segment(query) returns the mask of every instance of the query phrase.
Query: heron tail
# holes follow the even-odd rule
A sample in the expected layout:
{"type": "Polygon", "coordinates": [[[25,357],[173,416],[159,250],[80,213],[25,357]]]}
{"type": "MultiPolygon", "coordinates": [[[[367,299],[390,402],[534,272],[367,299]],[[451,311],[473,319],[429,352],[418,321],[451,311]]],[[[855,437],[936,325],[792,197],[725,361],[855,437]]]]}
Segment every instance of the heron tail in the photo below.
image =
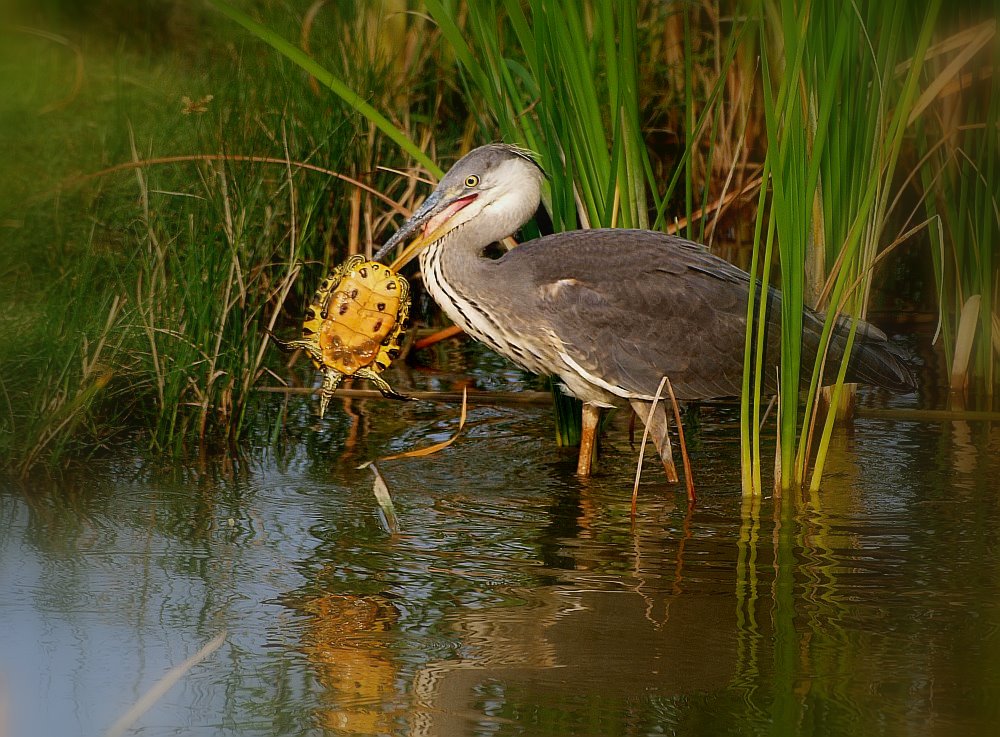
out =
{"type": "MultiPolygon", "coordinates": [[[[877,386],[893,391],[905,393],[916,390],[916,378],[909,362],[910,357],[902,348],[891,341],[881,330],[866,322],[858,321],[845,380],[850,383],[859,383],[877,386]]],[[[851,324],[850,318],[841,318],[836,326],[827,363],[827,371],[837,371],[846,348],[851,324]]],[[[836,374],[829,374],[825,383],[829,383],[836,374]]]]}

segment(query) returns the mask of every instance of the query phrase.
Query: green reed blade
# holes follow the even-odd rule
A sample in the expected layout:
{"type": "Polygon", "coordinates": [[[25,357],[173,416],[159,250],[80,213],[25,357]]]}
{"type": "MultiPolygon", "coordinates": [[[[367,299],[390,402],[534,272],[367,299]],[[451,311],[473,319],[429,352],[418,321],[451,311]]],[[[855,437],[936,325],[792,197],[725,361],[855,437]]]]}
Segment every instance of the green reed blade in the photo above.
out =
{"type": "Polygon", "coordinates": [[[300,67],[333,92],[372,123],[388,137],[434,175],[440,177],[444,173],[425,152],[402,131],[390,122],[386,117],[329,71],[315,61],[299,48],[295,46],[267,27],[259,23],[224,0],[207,0],[210,4],[300,67]]]}

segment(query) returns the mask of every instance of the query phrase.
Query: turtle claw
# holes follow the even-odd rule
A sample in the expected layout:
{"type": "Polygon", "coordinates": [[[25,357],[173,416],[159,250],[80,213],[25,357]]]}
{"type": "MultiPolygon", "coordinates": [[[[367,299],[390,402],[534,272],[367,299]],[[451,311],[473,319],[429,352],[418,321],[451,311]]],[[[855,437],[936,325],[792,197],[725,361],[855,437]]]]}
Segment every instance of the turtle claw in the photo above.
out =
{"type": "Polygon", "coordinates": [[[415,398],[397,392],[390,387],[386,390],[379,387],[384,398],[402,401],[411,401],[415,398]]]}
{"type": "Polygon", "coordinates": [[[308,349],[308,346],[305,341],[298,340],[294,341],[285,341],[279,338],[268,330],[264,330],[270,339],[282,352],[291,353],[299,349],[299,348],[308,349]]]}
{"type": "Polygon", "coordinates": [[[320,392],[319,416],[322,420],[330,401],[343,378],[343,374],[337,371],[331,370],[327,370],[324,376],[324,380],[320,392]]]}
{"type": "Polygon", "coordinates": [[[367,379],[373,382],[385,398],[403,401],[409,401],[414,398],[402,394],[394,390],[378,373],[373,370],[366,368],[357,372],[356,376],[367,379]]]}

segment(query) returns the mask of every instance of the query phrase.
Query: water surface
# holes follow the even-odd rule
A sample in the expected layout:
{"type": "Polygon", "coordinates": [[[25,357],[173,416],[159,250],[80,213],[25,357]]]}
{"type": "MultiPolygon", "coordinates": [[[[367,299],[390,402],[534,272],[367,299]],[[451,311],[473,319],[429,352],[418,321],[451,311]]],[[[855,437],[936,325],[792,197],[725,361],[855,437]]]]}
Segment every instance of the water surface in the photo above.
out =
{"type": "Polygon", "coordinates": [[[331,419],[318,426],[305,399],[292,398],[282,440],[224,464],[155,469],[130,457],[114,456],[53,484],[9,485],[0,492],[0,681],[9,736],[100,735],[168,671],[224,630],[225,644],[193,668],[133,726],[139,735],[497,735],[992,734],[1000,719],[1000,429],[984,423],[923,423],[864,418],[837,434],[823,491],[745,502],[740,495],[734,409],[706,409],[691,441],[700,501],[690,509],[680,488],[668,486],[652,459],[645,468],[634,526],[628,515],[635,459],[623,416],[614,421],[598,476],[586,482],[574,478],[574,453],[554,448],[548,407],[474,407],[466,436],[436,456],[379,464],[393,494],[402,530],[390,535],[380,518],[365,460],[444,439],[456,428],[457,408],[369,401],[334,404],[331,419]]]}

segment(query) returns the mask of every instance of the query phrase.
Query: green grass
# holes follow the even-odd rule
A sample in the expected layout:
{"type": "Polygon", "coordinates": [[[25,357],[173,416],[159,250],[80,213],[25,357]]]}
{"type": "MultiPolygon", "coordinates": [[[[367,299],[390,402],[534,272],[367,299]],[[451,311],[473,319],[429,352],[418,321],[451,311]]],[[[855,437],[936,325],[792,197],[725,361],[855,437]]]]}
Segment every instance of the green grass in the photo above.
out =
{"type": "MultiPolygon", "coordinates": [[[[1,137],[11,155],[4,163],[0,285],[4,306],[0,329],[0,457],[6,471],[26,475],[34,466],[56,467],[65,460],[100,449],[123,435],[158,454],[185,455],[238,444],[253,400],[252,388],[265,368],[264,329],[293,321],[323,272],[346,255],[352,186],[296,163],[360,176],[389,192],[399,178],[371,172],[373,156],[390,165],[400,162],[371,143],[365,125],[334,97],[312,93],[306,75],[274,56],[233,42],[230,22],[215,14],[198,15],[198,34],[145,51],[143,30],[131,27],[118,38],[105,35],[115,18],[67,20],[54,9],[46,35],[13,31],[0,58],[4,70],[1,137]],[[84,65],[83,85],[73,91],[76,59],[84,65]],[[271,163],[226,159],[231,156],[271,158],[271,163]],[[171,157],[192,157],[192,161],[159,161],[171,157]]],[[[344,75],[381,96],[366,66],[344,75]]],[[[299,21],[290,15],[273,17],[290,33],[299,21]]],[[[331,53],[326,62],[337,69],[346,59],[331,53]]]]}
{"type": "MultiPolygon", "coordinates": [[[[973,392],[974,403],[987,407],[997,391],[1000,374],[997,370],[997,340],[996,296],[1000,234],[1000,145],[997,127],[1000,120],[1000,79],[994,70],[992,78],[968,85],[953,112],[951,135],[942,136],[939,129],[950,122],[939,117],[918,121],[918,144],[928,153],[920,172],[922,186],[927,195],[923,201],[928,216],[940,222],[940,227],[931,228],[931,256],[941,297],[940,344],[949,370],[953,368],[960,315],[967,300],[978,294],[981,300],[968,374],[964,378],[964,385],[973,392]]],[[[943,70],[947,60],[935,60],[935,70],[943,70]]],[[[974,65],[980,72],[988,67],[974,65]]]]}
{"type": "MultiPolygon", "coordinates": [[[[780,0],[762,4],[761,47],[778,51],[763,56],[763,99],[768,141],[766,167],[771,183],[770,201],[762,200],[758,218],[768,217],[768,231],[762,243],[758,227],[757,251],[762,250],[759,273],[767,283],[772,255],[776,248],[782,289],[778,429],[777,483],[784,489],[806,483],[814,451],[811,485],[818,485],[835,420],[841,408],[846,362],[838,367],[827,366],[825,344],[839,315],[864,319],[875,260],[885,242],[889,224],[886,216],[895,193],[894,179],[907,128],[924,72],[923,63],[941,3],[932,3],[914,15],[905,3],[883,3],[860,11],[852,6],[803,5],[780,0]],[[813,366],[802,366],[801,348],[802,310],[805,305],[827,311],[822,346],[813,366]],[[819,386],[835,383],[821,431],[817,433],[821,405],[819,386]],[[811,375],[806,401],[800,410],[800,383],[804,370],[811,375]],[[910,61],[906,73],[896,74],[897,65],[910,61]]],[[[756,365],[746,367],[757,383],[744,397],[743,457],[745,493],[761,492],[760,416],[767,399],[761,392],[762,337],[750,331],[747,342],[756,341],[756,365]]],[[[756,307],[762,323],[766,304],[756,307]]]]}
{"type": "MultiPolygon", "coordinates": [[[[580,3],[573,0],[536,0],[524,4],[514,1],[472,3],[465,7],[437,0],[425,0],[428,9],[461,66],[467,98],[484,140],[498,137],[538,152],[549,177],[543,200],[556,232],[584,227],[649,227],[648,197],[657,193],[640,121],[637,3],[633,0],[617,3],[580,3]]],[[[557,442],[563,446],[580,443],[580,403],[553,388],[557,442]]]]}

